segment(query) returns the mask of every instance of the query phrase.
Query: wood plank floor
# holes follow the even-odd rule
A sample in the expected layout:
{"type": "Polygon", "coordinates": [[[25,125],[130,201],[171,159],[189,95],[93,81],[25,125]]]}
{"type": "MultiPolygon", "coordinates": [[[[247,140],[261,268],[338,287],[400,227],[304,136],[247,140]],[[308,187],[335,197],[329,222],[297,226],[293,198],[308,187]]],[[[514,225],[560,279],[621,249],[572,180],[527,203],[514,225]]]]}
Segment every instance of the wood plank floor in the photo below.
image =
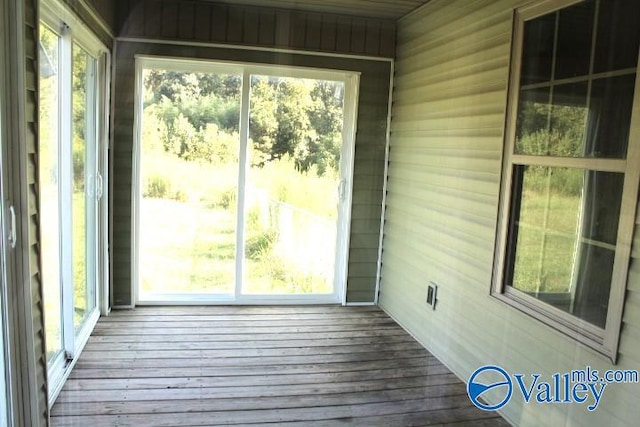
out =
{"type": "Polygon", "coordinates": [[[216,425],[367,426],[507,426],[497,414],[476,409],[467,398],[465,385],[382,311],[375,307],[288,306],[284,307],[147,307],[115,312],[100,321],[52,410],[51,426],[212,426],[216,425]]]}

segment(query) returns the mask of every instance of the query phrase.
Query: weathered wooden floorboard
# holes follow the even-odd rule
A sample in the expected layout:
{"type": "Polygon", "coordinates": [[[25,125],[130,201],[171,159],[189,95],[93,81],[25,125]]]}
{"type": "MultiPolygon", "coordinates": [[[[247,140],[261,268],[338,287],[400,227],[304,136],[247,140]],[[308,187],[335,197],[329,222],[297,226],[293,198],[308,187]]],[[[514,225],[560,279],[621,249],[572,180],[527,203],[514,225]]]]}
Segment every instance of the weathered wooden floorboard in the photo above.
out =
{"type": "Polygon", "coordinates": [[[358,382],[326,383],[321,385],[300,384],[296,385],[257,385],[250,387],[221,387],[191,389],[187,388],[177,389],[173,388],[128,390],[63,390],[55,406],[66,403],[81,403],[85,402],[97,405],[101,405],[110,402],[135,401],[156,401],[224,398],[248,399],[264,397],[295,396],[311,394],[354,393],[402,389],[416,389],[416,395],[421,395],[421,390],[425,390],[424,397],[431,397],[452,395],[467,391],[465,385],[458,381],[452,381],[448,384],[431,385],[426,377],[415,377],[411,378],[373,380],[358,382]]]}
{"type": "Polygon", "coordinates": [[[112,321],[101,323],[96,326],[96,330],[109,329],[115,328],[120,329],[132,329],[152,327],[157,328],[189,329],[198,328],[248,328],[261,330],[261,328],[290,327],[293,323],[298,327],[323,326],[335,327],[337,323],[342,326],[360,327],[362,329],[367,329],[378,326],[397,326],[390,318],[378,317],[370,319],[366,318],[342,318],[336,319],[329,317],[328,318],[310,319],[284,319],[253,321],[249,319],[206,320],[204,321],[191,320],[179,321],[142,321],[132,322],[125,320],[112,321]]]}
{"type": "Polygon", "coordinates": [[[169,388],[194,388],[224,386],[232,387],[243,386],[249,387],[257,385],[321,384],[335,382],[349,382],[366,381],[372,377],[384,379],[410,378],[418,376],[429,376],[429,384],[445,384],[456,380],[453,374],[444,372],[440,367],[421,367],[414,368],[368,371],[358,371],[334,373],[302,374],[288,374],[257,376],[219,376],[213,377],[205,376],[183,377],[153,378],[98,379],[76,379],[69,381],[65,387],[69,390],[105,390],[125,388],[130,389],[169,388]]]}
{"type": "Polygon", "coordinates": [[[339,406],[347,402],[353,405],[369,403],[384,403],[402,401],[419,397],[423,398],[426,405],[460,405],[466,399],[466,395],[462,389],[456,395],[421,396],[421,392],[414,388],[373,391],[365,391],[353,393],[319,394],[295,395],[276,397],[255,397],[242,399],[230,398],[196,399],[175,401],[171,400],[162,401],[162,405],[157,401],[134,401],[106,402],[99,406],[93,403],[62,403],[56,406],[53,415],[73,415],[79,412],[85,415],[115,415],[149,413],[206,412],[233,411],[268,410],[315,407],[324,407],[339,406]]]}
{"type": "MultiPolygon", "coordinates": [[[[402,359],[418,357],[431,357],[424,349],[415,350],[371,352],[357,353],[357,355],[347,353],[337,354],[325,354],[301,356],[269,356],[251,357],[247,356],[220,358],[169,359],[179,367],[186,366],[235,366],[241,368],[247,366],[258,366],[278,364],[283,365],[289,365],[315,363],[319,364],[337,362],[361,362],[382,359],[402,359]]],[[[168,364],[167,360],[159,358],[121,359],[86,359],[82,356],[75,367],[79,368],[126,367],[136,366],[145,367],[156,367],[161,363],[168,364]]]]}
{"type": "MultiPolygon", "coordinates": [[[[477,407],[466,407],[462,408],[447,409],[388,415],[363,417],[350,417],[326,420],[301,421],[277,423],[287,427],[334,427],[338,426],[353,427],[394,427],[398,426],[407,427],[420,427],[424,426],[439,427],[508,427],[508,425],[502,418],[491,412],[478,413],[477,407]]],[[[254,427],[262,423],[234,424],[234,427],[254,427]]]]}
{"type": "Polygon", "coordinates": [[[341,338],[320,340],[316,339],[276,340],[247,339],[240,341],[173,341],[151,342],[118,342],[102,343],[94,342],[91,347],[91,351],[143,350],[200,350],[243,349],[249,347],[259,348],[324,347],[329,347],[353,345],[370,345],[381,344],[416,343],[410,336],[396,335],[398,336],[374,337],[363,337],[341,338]]]}
{"type": "Polygon", "coordinates": [[[141,307],[129,310],[122,310],[114,311],[112,315],[117,316],[138,316],[159,315],[166,316],[179,315],[230,315],[234,314],[247,315],[281,315],[285,314],[300,315],[318,314],[327,316],[334,315],[338,316],[342,315],[365,314],[369,312],[376,314],[383,313],[380,309],[374,306],[349,307],[347,312],[343,307],[336,305],[316,305],[300,306],[282,305],[279,306],[170,306],[141,307]]]}
{"type": "Polygon", "coordinates": [[[350,345],[313,347],[257,348],[248,343],[246,348],[189,350],[125,350],[97,351],[88,350],[81,355],[87,360],[96,359],[136,359],[179,358],[183,359],[204,358],[262,357],[299,356],[341,354],[349,354],[357,358],[357,354],[386,350],[393,351],[420,350],[420,346],[415,342],[405,343],[379,344],[369,345],[350,345]]]}
{"type": "Polygon", "coordinates": [[[60,417],[64,421],[57,425],[111,426],[115,422],[120,426],[154,426],[158,427],[182,425],[186,424],[194,426],[211,425],[230,425],[251,422],[256,419],[266,423],[343,419],[352,419],[358,417],[369,417],[401,414],[422,411],[434,411],[444,409],[449,409],[453,410],[462,406],[469,400],[466,396],[447,396],[430,399],[421,398],[408,400],[355,404],[345,404],[329,406],[315,406],[296,408],[286,408],[194,412],[185,411],[188,407],[183,407],[180,412],[170,413],[140,413],[120,415],[87,415],[60,417]],[[81,424],[68,424],[76,418],[81,424]]]}
{"type": "Polygon", "coordinates": [[[175,363],[173,359],[167,359],[153,367],[129,367],[97,369],[93,368],[77,368],[72,372],[70,378],[74,379],[87,378],[155,378],[173,377],[177,375],[184,376],[235,376],[294,374],[301,374],[360,371],[421,367],[430,367],[430,373],[440,370],[442,374],[447,370],[438,360],[432,357],[421,357],[417,358],[356,362],[343,362],[314,364],[242,366],[242,370],[237,366],[181,366],[175,363]]]}
{"type": "Polygon", "coordinates": [[[51,411],[51,426],[199,426],[281,424],[289,426],[414,426],[439,425],[453,427],[506,425],[496,414],[478,410],[469,402],[464,384],[380,310],[374,307],[347,308],[332,306],[272,307],[151,307],[116,312],[100,321],[51,411]]]}
{"type": "Polygon", "coordinates": [[[202,315],[186,314],[160,315],[156,314],[152,315],[128,314],[121,312],[116,312],[100,321],[104,324],[126,321],[127,322],[153,322],[157,321],[168,322],[177,322],[194,321],[198,322],[221,321],[251,321],[255,322],[274,321],[284,320],[285,321],[307,321],[332,319],[336,320],[381,319],[389,319],[384,312],[379,312],[365,311],[367,312],[329,313],[273,314],[248,314],[240,312],[236,313],[227,313],[202,315]]]}
{"type": "Polygon", "coordinates": [[[371,328],[379,328],[388,327],[397,330],[398,327],[386,321],[382,324],[356,325],[340,324],[305,326],[286,326],[274,327],[261,325],[241,327],[230,326],[226,327],[200,327],[196,330],[193,328],[176,328],[168,327],[155,329],[153,326],[141,327],[130,326],[117,328],[106,328],[99,323],[94,332],[95,335],[142,335],[187,334],[190,332],[204,334],[231,334],[233,335],[247,333],[294,333],[317,332],[342,332],[368,330],[371,328]]]}
{"type": "Polygon", "coordinates": [[[129,334],[111,335],[92,335],[89,340],[90,343],[103,343],[154,342],[195,342],[214,341],[214,342],[260,340],[266,341],[271,340],[279,341],[310,340],[318,340],[322,342],[330,340],[346,338],[370,338],[396,336],[405,337],[409,336],[400,327],[385,327],[372,330],[352,331],[316,332],[307,332],[303,334],[297,333],[258,333],[254,332],[230,334],[221,334],[217,333],[207,334],[201,333],[197,331],[190,331],[189,333],[179,334],[127,335],[129,334]]]}

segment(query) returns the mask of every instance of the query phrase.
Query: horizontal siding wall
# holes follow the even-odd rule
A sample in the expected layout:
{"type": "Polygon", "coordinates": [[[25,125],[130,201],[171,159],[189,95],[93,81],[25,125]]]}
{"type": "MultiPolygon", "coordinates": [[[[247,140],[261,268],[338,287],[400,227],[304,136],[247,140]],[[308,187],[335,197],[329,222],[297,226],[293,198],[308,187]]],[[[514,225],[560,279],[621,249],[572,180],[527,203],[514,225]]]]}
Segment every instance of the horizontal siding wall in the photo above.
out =
{"type": "Polygon", "coordinates": [[[132,157],[134,118],[135,54],[151,55],[260,63],[335,69],[360,72],[360,88],[354,166],[352,221],[350,240],[347,291],[347,301],[352,302],[373,302],[375,298],[378,252],[384,176],[388,100],[391,65],[389,61],[365,60],[308,55],[197,46],[184,46],[118,41],[116,52],[116,58],[114,103],[113,188],[113,230],[112,253],[114,306],[126,306],[131,304],[132,274],[131,244],[132,232],[132,157]]]}
{"type": "Polygon", "coordinates": [[[38,122],[38,82],[37,78],[38,60],[38,20],[38,0],[26,0],[25,5],[25,48],[26,70],[25,78],[26,92],[26,127],[27,159],[28,199],[30,223],[29,238],[29,262],[31,278],[31,306],[33,342],[32,356],[35,361],[35,371],[32,375],[37,388],[31,396],[31,404],[33,416],[31,422],[35,425],[45,426],[48,418],[47,366],[45,342],[45,331],[43,307],[43,295],[40,265],[39,206],[39,190],[37,186],[38,152],[37,148],[38,122]]]}
{"type": "Polygon", "coordinates": [[[120,0],[118,6],[119,36],[156,39],[255,46],[384,57],[393,58],[395,45],[395,21],[316,12],[307,12],[282,9],[244,6],[219,3],[185,0],[120,0]]]}
{"type": "MultiPolygon", "coordinates": [[[[489,296],[497,219],[511,40],[513,9],[525,2],[512,0],[453,0],[432,0],[422,9],[399,22],[387,203],[380,305],[464,380],[480,365],[498,364],[511,372],[552,374],[591,366],[597,369],[637,369],[640,364],[640,230],[635,236],[618,363],[615,367],[605,358],[489,296]],[[433,311],[425,304],[428,281],[439,284],[437,309],[433,311]]],[[[515,425],[636,425],[640,415],[640,399],[636,385],[609,385],[597,411],[590,413],[583,407],[570,405],[527,405],[515,397],[504,409],[504,415],[515,425]]]]}

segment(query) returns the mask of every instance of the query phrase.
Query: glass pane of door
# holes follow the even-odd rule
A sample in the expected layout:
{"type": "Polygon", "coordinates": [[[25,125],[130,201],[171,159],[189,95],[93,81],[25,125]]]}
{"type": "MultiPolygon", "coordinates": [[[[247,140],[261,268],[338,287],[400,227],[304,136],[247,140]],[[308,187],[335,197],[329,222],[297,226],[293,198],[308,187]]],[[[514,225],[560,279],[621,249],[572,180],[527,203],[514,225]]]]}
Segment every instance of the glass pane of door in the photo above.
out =
{"type": "Polygon", "coordinates": [[[245,192],[245,228],[244,275],[242,294],[332,294],[334,290],[339,205],[340,161],[343,137],[343,109],[345,88],[342,82],[254,75],[251,80],[248,158],[249,162],[245,192]]]}
{"type": "Polygon", "coordinates": [[[73,321],[76,332],[80,330],[88,316],[96,307],[96,279],[95,270],[96,248],[96,220],[95,173],[96,168],[95,151],[96,138],[95,129],[95,72],[96,60],[74,42],[73,49],[72,101],[73,108],[72,121],[72,208],[73,227],[72,231],[73,265],[73,302],[74,308],[73,321]]]}
{"type": "Polygon", "coordinates": [[[41,232],[42,277],[44,298],[44,311],[46,332],[47,360],[51,364],[62,354],[63,346],[61,303],[60,238],[61,234],[60,219],[60,191],[59,182],[60,172],[59,155],[60,149],[59,106],[59,51],[60,37],[46,26],[40,26],[39,111],[39,185],[41,232]]]}
{"type": "Polygon", "coordinates": [[[235,264],[239,154],[239,116],[242,75],[172,71],[146,68],[143,72],[144,98],[141,114],[142,124],[140,143],[139,256],[139,300],[164,299],[161,295],[200,294],[234,295],[236,262],[235,264]]]}

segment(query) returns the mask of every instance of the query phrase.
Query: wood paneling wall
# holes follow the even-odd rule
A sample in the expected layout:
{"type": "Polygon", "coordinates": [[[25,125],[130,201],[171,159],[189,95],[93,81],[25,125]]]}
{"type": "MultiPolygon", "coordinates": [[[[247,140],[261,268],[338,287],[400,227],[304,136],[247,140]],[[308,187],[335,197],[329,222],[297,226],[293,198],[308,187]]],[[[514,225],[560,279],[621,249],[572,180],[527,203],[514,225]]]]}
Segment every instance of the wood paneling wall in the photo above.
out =
{"type": "Polygon", "coordinates": [[[391,65],[390,61],[352,59],[348,58],[200,46],[180,46],[164,44],[119,41],[117,45],[114,100],[113,191],[113,240],[112,245],[114,306],[131,305],[132,267],[131,253],[132,153],[134,122],[135,55],[140,54],[231,61],[250,62],[321,68],[330,68],[360,72],[359,108],[355,149],[352,219],[349,253],[350,257],[347,288],[348,302],[374,302],[377,274],[377,262],[385,163],[386,132],[391,65]]]}
{"type": "Polygon", "coordinates": [[[89,5],[93,8],[102,19],[107,26],[115,33],[117,29],[116,20],[116,5],[119,0],[86,0],[89,5]]]}
{"type": "Polygon", "coordinates": [[[125,0],[118,2],[118,16],[119,36],[152,39],[172,40],[279,48],[393,58],[395,49],[395,21],[315,12],[308,12],[183,0],[125,0]]]}
{"type": "MultiPolygon", "coordinates": [[[[460,377],[465,379],[481,365],[498,364],[511,373],[538,373],[549,379],[553,373],[581,369],[588,365],[603,372],[608,369],[636,369],[640,363],[640,215],[637,219],[617,365],[566,336],[490,296],[502,163],[502,156],[514,9],[528,0],[473,1],[461,0],[432,0],[423,9],[399,22],[385,235],[380,303],[385,309],[460,377]],[[428,281],[439,283],[437,308],[434,312],[425,303],[428,281]]],[[[515,425],[629,425],[636,425],[640,416],[640,396],[633,385],[609,385],[599,407],[592,412],[569,405],[536,405],[513,399],[501,412],[515,425]]]]}

